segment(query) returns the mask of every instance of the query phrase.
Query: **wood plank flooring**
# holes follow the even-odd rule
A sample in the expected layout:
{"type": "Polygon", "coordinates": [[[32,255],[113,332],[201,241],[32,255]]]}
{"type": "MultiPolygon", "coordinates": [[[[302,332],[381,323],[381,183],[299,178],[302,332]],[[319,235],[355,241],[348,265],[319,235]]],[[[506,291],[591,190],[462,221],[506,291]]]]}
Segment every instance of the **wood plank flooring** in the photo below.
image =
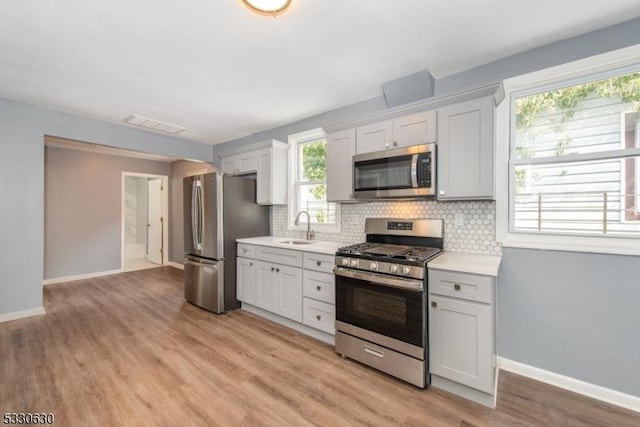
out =
{"type": "Polygon", "coordinates": [[[44,298],[47,315],[0,324],[0,415],[5,412],[51,412],[58,426],[118,425],[145,426],[514,426],[640,426],[640,414],[615,407],[506,372],[500,374],[498,406],[492,410],[436,389],[422,390],[337,355],[331,346],[240,310],[218,317],[183,301],[182,272],[170,266],[44,287],[44,298]]]}

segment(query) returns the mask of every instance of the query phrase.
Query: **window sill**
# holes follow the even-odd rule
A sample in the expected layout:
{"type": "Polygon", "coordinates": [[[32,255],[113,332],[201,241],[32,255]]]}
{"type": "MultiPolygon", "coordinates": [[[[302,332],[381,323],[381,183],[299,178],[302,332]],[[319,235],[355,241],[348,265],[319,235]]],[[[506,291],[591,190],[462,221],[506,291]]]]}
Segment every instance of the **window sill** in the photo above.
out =
{"type": "Polygon", "coordinates": [[[556,235],[537,235],[513,233],[508,233],[501,243],[503,247],[534,249],[564,251],[622,255],[640,256],[640,239],[634,238],[626,238],[604,237],[556,235]]]}

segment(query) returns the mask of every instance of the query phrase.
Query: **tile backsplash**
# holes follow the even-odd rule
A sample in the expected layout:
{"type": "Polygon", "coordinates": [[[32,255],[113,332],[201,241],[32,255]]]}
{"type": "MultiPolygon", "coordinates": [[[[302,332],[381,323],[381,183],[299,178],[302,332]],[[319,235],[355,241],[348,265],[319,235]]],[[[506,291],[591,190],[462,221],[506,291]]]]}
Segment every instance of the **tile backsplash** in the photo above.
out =
{"type": "MultiPolygon", "coordinates": [[[[441,202],[433,200],[426,201],[384,201],[341,205],[341,214],[342,222],[341,233],[332,233],[316,232],[314,239],[321,240],[343,242],[350,244],[365,241],[364,225],[365,219],[369,217],[414,218],[432,218],[444,220],[444,249],[449,251],[495,255],[501,255],[502,249],[500,244],[495,241],[495,201],[475,201],[441,202]],[[462,220],[462,225],[456,225],[456,213],[462,220]]],[[[287,229],[288,210],[286,206],[274,206],[272,213],[272,231],[274,236],[297,238],[304,238],[304,232],[287,229]]]]}

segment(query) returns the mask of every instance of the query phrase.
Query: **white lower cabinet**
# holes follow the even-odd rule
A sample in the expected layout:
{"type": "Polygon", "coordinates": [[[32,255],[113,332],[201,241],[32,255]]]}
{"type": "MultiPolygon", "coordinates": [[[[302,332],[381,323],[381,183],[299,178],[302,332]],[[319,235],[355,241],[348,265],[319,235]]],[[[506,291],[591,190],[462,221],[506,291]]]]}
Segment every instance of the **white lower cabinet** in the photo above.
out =
{"type": "Polygon", "coordinates": [[[256,283],[256,269],[255,260],[241,257],[237,257],[237,271],[236,275],[237,291],[237,299],[255,305],[257,288],[256,283]]]}
{"type": "Polygon", "coordinates": [[[484,405],[494,407],[495,403],[496,346],[495,341],[495,277],[483,275],[433,269],[428,269],[429,281],[428,307],[429,311],[429,368],[433,385],[461,395],[484,405]]]}
{"type": "Polygon", "coordinates": [[[492,373],[491,322],[491,309],[489,305],[433,295],[429,295],[429,303],[431,312],[429,332],[431,341],[430,354],[430,370],[432,374],[436,374],[451,380],[488,393],[492,393],[493,383],[492,373]]]}
{"type": "Polygon", "coordinates": [[[264,246],[256,246],[239,243],[237,263],[237,298],[243,303],[294,321],[324,333],[324,341],[329,341],[330,335],[335,335],[335,286],[333,271],[334,255],[314,253],[264,246]]]}
{"type": "Polygon", "coordinates": [[[257,263],[257,294],[255,302],[256,306],[295,321],[302,322],[302,269],[258,260],[257,263]]]}

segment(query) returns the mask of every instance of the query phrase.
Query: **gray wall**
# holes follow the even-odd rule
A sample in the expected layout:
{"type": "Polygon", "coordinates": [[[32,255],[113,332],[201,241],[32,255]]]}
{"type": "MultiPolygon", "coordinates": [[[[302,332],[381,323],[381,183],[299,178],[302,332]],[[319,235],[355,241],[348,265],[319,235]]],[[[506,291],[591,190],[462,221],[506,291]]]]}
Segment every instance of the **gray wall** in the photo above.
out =
{"type": "Polygon", "coordinates": [[[42,288],[44,257],[44,136],[49,135],[182,158],[211,161],[212,153],[209,145],[177,139],[114,124],[35,107],[12,101],[0,99],[0,314],[10,313],[42,307],[42,288]]]}
{"type": "MultiPolygon", "coordinates": [[[[170,176],[170,164],[156,161],[144,160],[50,147],[45,147],[45,233],[44,278],[48,279],[120,269],[121,265],[121,182],[122,172],[136,172],[170,176]]],[[[143,179],[143,190],[146,191],[146,183],[143,179]]]]}
{"type": "MultiPolygon", "coordinates": [[[[501,276],[498,281],[498,320],[499,356],[640,397],[640,335],[633,325],[639,325],[640,287],[631,285],[639,282],[638,257],[556,252],[524,251],[505,249],[501,276]]],[[[436,80],[435,95],[441,96],[568,62],[634,45],[640,40],[640,18],[628,22],[538,48],[436,80]]],[[[218,160],[216,155],[232,148],[271,138],[286,141],[289,134],[321,126],[328,127],[386,110],[385,97],[381,96],[214,147],[214,162],[218,160]]]]}
{"type": "Polygon", "coordinates": [[[498,353],[502,357],[640,397],[640,261],[639,257],[505,248],[497,289],[498,307],[498,353]]]}
{"type": "Polygon", "coordinates": [[[184,257],[183,226],[183,178],[190,175],[192,172],[205,170],[208,172],[214,172],[215,168],[211,164],[186,161],[179,161],[171,163],[170,204],[170,227],[169,232],[170,240],[169,247],[170,245],[169,261],[182,264],[184,257]]]}

